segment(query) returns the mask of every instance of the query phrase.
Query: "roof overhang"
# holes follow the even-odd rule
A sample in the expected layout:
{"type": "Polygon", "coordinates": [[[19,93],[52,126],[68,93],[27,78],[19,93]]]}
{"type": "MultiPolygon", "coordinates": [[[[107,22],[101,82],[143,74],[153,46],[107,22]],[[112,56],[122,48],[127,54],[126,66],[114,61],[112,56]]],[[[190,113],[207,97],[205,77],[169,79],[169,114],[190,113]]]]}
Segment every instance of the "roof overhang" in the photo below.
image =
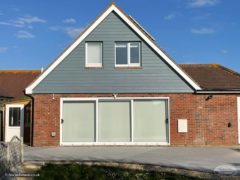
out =
{"type": "Polygon", "coordinates": [[[162,57],[164,61],[178,73],[194,90],[201,90],[200,86],[183,71],[166,53],[161,49],[138,27],[131,20],[115,3],[111,3],[111,4],[94,22],[78,37],[76,39],[69,47],[65,49],[65,50],[48,68],[33,82],[25,89],[25,93],[27,94],[31,94],[33,93],[33,89],[45,78],[46,78],[49,73],[54,70],[56,66],[60,63],[78,46],[95,28],[112,12],[114,12],[126,23],[148,44],[158,55],[162,57]]]}

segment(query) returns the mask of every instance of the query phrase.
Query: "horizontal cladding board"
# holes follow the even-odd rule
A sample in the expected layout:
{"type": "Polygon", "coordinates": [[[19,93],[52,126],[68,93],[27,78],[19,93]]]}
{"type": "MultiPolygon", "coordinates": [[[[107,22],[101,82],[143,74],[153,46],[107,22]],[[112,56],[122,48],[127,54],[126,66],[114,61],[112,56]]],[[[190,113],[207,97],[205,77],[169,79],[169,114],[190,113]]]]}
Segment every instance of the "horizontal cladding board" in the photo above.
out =
{"type": "MultiPolygon", "coordinates": [[[[114,77],[110,79],[109,77],[103,80],[104,77],[92,78],[90,77],[86,78],[82,77],[78,79],[72,79],[74,78],[68,79],[62,79],[61,82],[66,82],[64,83],[71,82],[75,83],[74,82],[83,84],[87,84],[93,82],[98,82],[96,81],[100,82],[96,84],[111,82],[114,83],[116,82],[124,84],[128,83],[128,82],[133,84],[134,82],[134,85],[142,85],[143,82],[146,81],[145,83],[150,84],[163,82],[167,83],[172,79],[168,78],[164,79],[165,80],[159,79],[157,79],[153,82],[151,77],[145,78],[143,78],[139,79],[138,77],[129,79],[125,79],[124,77],[120,77],[114,78],[114,77]],[[123,80],[125,81],[122,81],[123,80]],[[122,82],[119,82],[120,81],[122,82]]],[[[49,84],[58,84],[60,83],[53,80],[49,80],[44,83],[49,84]]],[[[174,81],[172,82],[176,82],[178,81],[174,81]]]]}
{"type": "Polygon", "coordinates": [[[65,87],[54,87],[51,89],[45,90],[47,89],[41,89],[41,93],[63,93],[63,89],[64,91],[64,93],[186,93],[186,90],[184,89],[180,89],[174,90],[173,88],[171,89],[164,89],[166,88],[158,89],[154,89],[154,87],[150,87],[151,89],[151,91],[149,91],[149,87],[145,88],[139,87],[140,88],[135,87],[130,90],[129,91],[129,87],[121,87],[123,88],[116,87],[114,88],[113,86],[109,87],[103,86],[105,87],[97,87],[97,88],[93,86],[81,87],[81,88],[72,86],[74,87],[72,87],[66,90],[65,87]]]}
{"type": "MultiPolygon", "coordinates": [[[[93,90],[89,90],[87,89],[89,88],[82,88],[82,90],[75,89],[67,90],[67,92],[64,88],[64,90],[58,89],[54,89],[52,90],[50,89],[46,91],[47,90],[40,90],[42,91],[38,93],[45,94],[54,93],[54,94],[58,93],[65,94],[71,94],[82,93],[86,93],[86,89],[87,91],[87,93],[94,93],[92,94],[100,93],[104,93],[102,94],[109,93],[127,93],[125,94],[131,93],[167,93],[165,94],[170,93],[188,93],[184,90],[165,90],[152,89],[150,92],[149,89],[140,89],[142,90],[137,89],[133,89],[133,91],[131,92],[128,91],[130,90],[121,90],[121,91],[113,89],[104,89],[104,91],[100,89],[93,90]]],[[[39,92],[35,92],[36,94],[39,92]]]]}
{"type": "MultiPolygon", "coordinates": [[[[120,90],[125,88],[130,90],[128,91],[132,91],[129,89],[129,85],[131,84],[122,84],[116,83],[106,86],[102,84],[95,84],[97,83],[88,84],[90,83],[86,84],[81,84],[81,86],[77,85],[79,84],[73,83],[69,83],[67,84],[66,82],[66,85],[70,85],[72,86],[67,89],[70,89],[74,87],[78,87],[77,88],[81,89],[85,87],[94,87],[96,92],[99,88],[103,87],[102,88],[106,87],[105,88],[107,89],[109,87],[120,87],[119,91],[120,90]]],[[[160,90],[163,89],[169,89],[170,91],[171,87],[166,87],[166,84],[162,83],[163,84],[159,84],[159,86],[156,86],[156,83],[151,83],[153,84],[147,84],[149,85],[144,87],[141,85],[130,86],[133,88],[137,88],[144,89],[152,88],[160,90]]],[[[62,85],[63,86],[56,84],[48,84],[51,85],[51,88],[66,88],[64,84],[64,86],[62,85]]],[[[185,89],[183,88],[178,88],[181,89],[185,89]]],[[[46,89],[44,88],[43,88],[41,89],[46,89]]]]}
{"type": "MultiPolygon", "coordinates": [[[[70,79],[68,78],[71,76],[75,78],[75,75],[79,73],[75,73],[71,74],[71,73],[67,71],[64,73],[70,73],[66,75],[62,74],[61,76],[54,76],[45,81],[47,82],[50,81],[55,81],[55,78],[61,78],[61,80],[65,80],[63,79],[70,80],[74,80],[74,81],[78,79],[92,78],[96,79],[105,78],[101,80],[104,81],[106,81],[106,79],[113,79],[113,77],[117,79],[122,79],[131,75],[131,79],[124,79],[126,80],[133,81],[138,80],[149,79],[161,75],[159,74],[155,74],[147,73],[144,75],[138,75],[137,71],[134,75],[134,73],[128,73],[120,72],[116,74],[110,72],[108,73],[101,73],[92,71],[90,76],[85,74],[80,77],[75,79],[70,79]],[[122,76],[118,76],[121,74],[122,74],[122,76]],[[111,74],[111,78],[110,76],[111,74]]],[[[170,76],[164,75],[166,76],[162,76],[162,79],[154,79],[154,81],[162,81],[171,80],[171,78],[174,82],[175,79],[172,79],[175,76],[170,76]]]]}
{"type": "Polygon", "coordinates": [[[182,80],[182,78],[173,70],[147,45],[114,13],[110,13],[108,17],[94,30],[90,33],[88,37],[73,50],[48,76],[33,89],[33,93],[78,93],[85,93],[89,92],[94,93],[104,93],[119,92],[128,93],[141,92],[145,93],[150,92],[193,92],[192,88],[182,80]],[[115,68],[115,55],[114,42],[118,41],[137,41],[141,42],[141,67],[129,69],[127,68],[115,68]],[[103,41],[103,68],[85,68],[85,41],[103,41]]]}
{"type": "MultiPolygon", "coordinates": [[[[78,88],[80,90],[85,87],[94,87],[94,89],[105,88],[107,89],[108,88],[104,85],[98,84],[96,85],[95,83],[89,84],[81,84],[81,87],[79,87],[79,85],[75,83],[67,83],[63,86],[59,86],[58,84],[52,84],[51,87],[54,88],[59,88],[57,87],[64,89],[62,90],[66,89],[66,85],[67,86],[71,86],[71,88],[67,88],[68,89],[70,90],[75,87],[76,88],[78,88]]],[[[170,88],[168,87],[164,87],[165,83],[160,83],[160,85],[161,86],[157,87],[153,85],[150,85],[146,83],[144,88],[142,84],[136,85],[133,87],[131,88],[139,88],[141,90],[150,88],[152,89],[156,89],[161,90],[166,89],[171,90],[171,86],[170,88]]],[[[120,91],[125,88],[128,89],[129,89],[129,86],[131,86],[131,83],[127,84],[128,83],[124,84],[116,83],[108,86],[111,87],[115,87],[119,88],[119,92],[120,91]]],[[[182,88],[178,88],[178,90],[180,89],[182,88]]],[[[128,90],[131,92],[133,91],[128,90]]],[[[172,88],[174,88],[173,86],[172,88]]],[[[44,89],[43,87],[42,89],[44,89]]]]}
{"type": "Polygon", "coordinates": [[[106,34],[106,37],[104,37],[100,34],[100,35],[91,36],[88,38],[94,38],[94,41],[100,41],[104,38],[104,40],[107,40],[112,42],[121,41],[137,41],[140,39],[132,38],[131,37],[131,36],[119,34],[122,36],[120,40],[120,38],[118,39],[114,39],[113,41],[113,38],[115,38],[115,35],[110,36],[109,34],[106,34]],[[101,35],[102,37],[98,37],[101,35]]]}

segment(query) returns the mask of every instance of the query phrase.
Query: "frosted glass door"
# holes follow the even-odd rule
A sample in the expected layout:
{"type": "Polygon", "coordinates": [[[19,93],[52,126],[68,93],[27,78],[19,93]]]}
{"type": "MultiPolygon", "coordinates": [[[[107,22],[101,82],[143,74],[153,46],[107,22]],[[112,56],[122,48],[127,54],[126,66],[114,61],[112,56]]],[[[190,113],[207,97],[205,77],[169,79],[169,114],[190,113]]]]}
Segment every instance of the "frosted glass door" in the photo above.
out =
{"type": "Polygon", "coordinates": [[[133,140],[136,142],[168,142],[168,133],[167,128],[168,130],[168,125],[166,121],[167,116],[166,115],[166,101],[164,100],[135,100],[133,106],[133,115],[134,119],[133,124],[133,140]]]}
{"type": "Polygon", "coordinates": [[[62,141],[65,142],[94,142],[95,140],[95,132],[94,134],[95,128],[95,102],[86,101],[76,102],[71,101],[69,102],[64,102],[63,105],[63,114],[62,135],[62,141]]]}
{"type": "Polygon", "coordinates": [[[98,105],[98,134],[99,142],[130,142],[130,131],[131,133],[130,126],[130,101],[117,101],[119,102],[113,101],[100,101],[98,105]]]}

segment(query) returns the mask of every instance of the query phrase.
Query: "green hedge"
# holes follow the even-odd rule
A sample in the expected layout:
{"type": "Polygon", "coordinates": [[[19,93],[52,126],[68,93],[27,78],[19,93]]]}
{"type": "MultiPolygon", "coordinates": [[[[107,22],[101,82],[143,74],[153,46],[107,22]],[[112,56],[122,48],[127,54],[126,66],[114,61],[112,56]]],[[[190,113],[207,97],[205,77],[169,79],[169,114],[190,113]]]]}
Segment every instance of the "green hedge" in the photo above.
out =
{"type": "Polygon", "coordinates": [[[48,164],[44,166],[37,172],[41,175],[39,177],[35,177],[35,179],[45,180],[72,180],[79,179],[83,180],[87,179],[92,180],[146,180],[173,179],[182,180],[189,179],[198,179],[195,177],[190,177],[188,176],[171,173],[160,172],[150,171],[137,170],[117,168],[118,167],[109,167],[92,165],[92,166],[76,164],[58,165],[52,164],[48,164]]]}

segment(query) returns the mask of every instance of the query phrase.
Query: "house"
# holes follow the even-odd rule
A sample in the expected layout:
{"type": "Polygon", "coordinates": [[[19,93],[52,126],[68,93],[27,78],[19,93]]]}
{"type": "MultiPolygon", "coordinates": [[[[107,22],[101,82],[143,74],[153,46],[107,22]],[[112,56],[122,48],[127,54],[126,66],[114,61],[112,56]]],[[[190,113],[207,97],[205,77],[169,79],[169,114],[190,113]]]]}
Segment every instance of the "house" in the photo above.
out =
{"type": "Polygon", "coordinates": [[[202,65],[178,65],[159,47],[153,37],[142,28],[134,19],[123,12],[116,4],[112,3],[93,23],[89,25],[61,55],[25,89],[25,94],[32,99],[32,116],[30,130],[31,146],[93,145],[238,145],[240,141],[240,77],[238,73],[216,64],[202,65]]]}
{"type": "Polygon", "coordinates": [[[11,140],[13,136],[23,137],[26,144],[30,144],[30,132],[31,112],[32,108],[31,105],[32,99],[24,94],[24,90],[28,84],[30,84],[41,72],[37,70],[0,70],[0,141],[5,141],[7,142],[11,140]]]}

